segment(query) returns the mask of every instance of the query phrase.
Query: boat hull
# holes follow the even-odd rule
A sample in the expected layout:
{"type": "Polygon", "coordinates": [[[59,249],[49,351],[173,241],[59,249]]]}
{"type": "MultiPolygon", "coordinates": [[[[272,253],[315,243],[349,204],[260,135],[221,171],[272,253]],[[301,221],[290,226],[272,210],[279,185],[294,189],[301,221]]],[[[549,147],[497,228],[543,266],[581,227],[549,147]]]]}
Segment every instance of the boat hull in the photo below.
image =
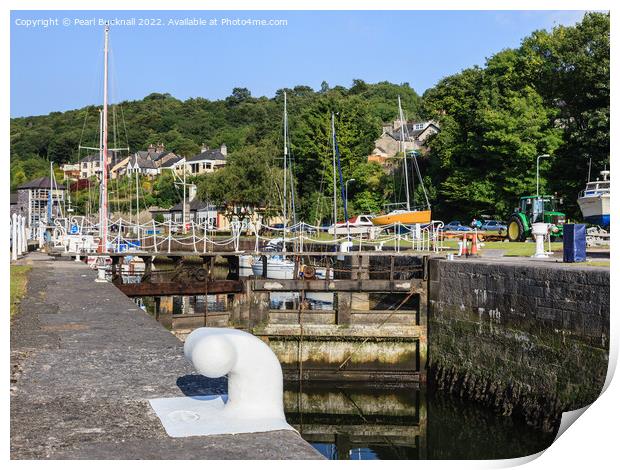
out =
{"type": "Polygon", "coordinates": [[[427,224],[431,222],[431,210],[424,210],[422,211],[413,211],[393,213],[379,216],[372,219],[372,223],[375,225],[388,225],[398,223],[407,225],[416,224],[427,224]]]}
{"type": "MultiPolygon", "coordinates": [[[[286,260],[267,258],[267,279],[279,279],[281,280],[294,279],[294,270],[295,264],[288,260],[286,260]]],[[[252,263],[252,271],[255,276],[263,276],[263,265],[262,260],[259,259],[252,263]]]]}
{"type": "Polygon", "coordinates": [[[585,221],[590,224],[603,226],[604,227],[608,227],[610,223],[609,196],[608,194],[606,195],[602,195],[582,197],[577,200],[585,221]]]}

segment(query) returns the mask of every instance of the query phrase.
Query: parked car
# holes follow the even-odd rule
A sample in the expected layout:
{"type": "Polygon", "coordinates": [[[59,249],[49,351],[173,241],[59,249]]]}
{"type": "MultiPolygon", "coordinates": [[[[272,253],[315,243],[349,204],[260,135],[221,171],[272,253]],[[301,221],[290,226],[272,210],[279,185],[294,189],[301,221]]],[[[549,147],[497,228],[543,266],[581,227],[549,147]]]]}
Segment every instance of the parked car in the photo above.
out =
{"type": "Polygon", "coordinates": [[[299,232],[304,232],[310,234],[314,234],[318,231],[317,230],[316,228],[310,225],[305,223],[302,223],[297,225],[290,228],[290,231],[294,233],[299,232]]]}
{"type": "Polygon", "coordinates": [[[444,232],[445,231],[471,231],[473,230],[469,227],[462,225],[460,221],[455,221],[450,222],[443,227],[444,232]]]}
{"type": "Polygon", "coordinates": [[[500,221],[494,220],[486,220],[482,225],[480,229],[480,230],[489,231],[506,231],[507,229],[507,225],[500,221]]]}

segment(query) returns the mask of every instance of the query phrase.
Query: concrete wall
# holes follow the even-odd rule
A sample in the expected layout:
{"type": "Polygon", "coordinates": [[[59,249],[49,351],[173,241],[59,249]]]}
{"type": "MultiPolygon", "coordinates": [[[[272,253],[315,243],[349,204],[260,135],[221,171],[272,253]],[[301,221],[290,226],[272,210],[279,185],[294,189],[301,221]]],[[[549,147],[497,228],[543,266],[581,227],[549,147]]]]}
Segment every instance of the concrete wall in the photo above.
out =
{"type": "Polygon", "coordinates": [[[486,403],[505,415],[522,415],[529,424],[548,429],[553,427],[560,412],[585,406],[595,400],[601,391],[607,372],[609,341],[609,269],[527,262],[451,261],[431,259],[429,269],[429,349],[428,354],[431,378],[437,387],[450,390],[468,398],[486,403]]]}

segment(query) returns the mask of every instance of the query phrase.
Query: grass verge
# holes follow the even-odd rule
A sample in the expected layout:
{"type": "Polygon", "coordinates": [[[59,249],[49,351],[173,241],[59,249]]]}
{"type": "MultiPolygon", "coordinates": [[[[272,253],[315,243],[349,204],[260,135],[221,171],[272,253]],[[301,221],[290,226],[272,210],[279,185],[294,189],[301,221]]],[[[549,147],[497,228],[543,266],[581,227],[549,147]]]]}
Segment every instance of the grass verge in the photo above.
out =
{"type": "Polygon", "coordinates": [[[32,268],[29,266],[23,266],[11,265],[10,270],[10,316],[12,317],[19,309],[19,304],[26,291],[28,277],[28,273],[32,268]]]}

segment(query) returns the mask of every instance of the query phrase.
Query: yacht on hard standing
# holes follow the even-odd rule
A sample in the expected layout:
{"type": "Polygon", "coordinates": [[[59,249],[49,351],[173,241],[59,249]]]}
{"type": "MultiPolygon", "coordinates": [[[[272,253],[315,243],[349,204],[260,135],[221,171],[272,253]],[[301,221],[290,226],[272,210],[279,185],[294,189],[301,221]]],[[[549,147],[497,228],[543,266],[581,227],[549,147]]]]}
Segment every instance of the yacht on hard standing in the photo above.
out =
{"type": "Polygon", "coordinates": [[[586,188],[579,193],[578,203],[585,221],[590,224],[608,228],[610,224],[609,199],[610,195],[610,171],[606,170],[600,172],[603,180],[590,181],[586,184],[586,188]]]}
{"type": "Polygon", "coordinates": [[[388,213],[377,216],[372,219],[372,223],[376,225],[386,225],[398,223],[406,225],[421,224],[427,224],[431,222],[431,207],[425,190],[424,185],[416,158],[415,153],[412,154],[413,163],[423,191],[425,199],[425,206],[418,208],[412,207],[410,200],[409,185],[410,185],[407,161],[407,152],[405,140],[406,125],[402,108],[400,96],[398,98],[399,119],[401,128],[400,133],[400,145],[403,156],[403,166],[405,181],[405,189],[406,201],[403,202],[388,205],[395,208],[388,213]]]}

